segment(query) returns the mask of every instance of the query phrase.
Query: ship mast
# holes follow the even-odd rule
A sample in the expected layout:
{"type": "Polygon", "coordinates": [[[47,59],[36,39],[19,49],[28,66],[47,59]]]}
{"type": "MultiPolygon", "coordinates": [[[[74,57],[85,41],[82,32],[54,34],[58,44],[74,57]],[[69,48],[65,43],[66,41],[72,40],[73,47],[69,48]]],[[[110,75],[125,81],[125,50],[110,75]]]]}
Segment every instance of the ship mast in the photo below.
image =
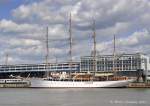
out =
{"type": "Polygon", "coordinates": [[[114,34],[113,45],[113,73],[116,74],[115,64],[116,54],[116,38],[114,34]]]}
{"type": "Polygon", "coordinates": [[[71,74],[72,70],[72,23],[71,14],[70,12],[69,25],[69,62],[70,70],[69,74],[71,74]]]}
{"type": "Polygon", "coordinates": [[[93,37],[92,35],[93,39],[93,66],[94,76],[97,70],[96,61],[96,37],[95,24],[95,20],[93,20],[93,28],[92,26],[93,33],[93,37]]]}
{"type": "Polygon", "coordinates": [[[69,39],[70,51],[69,49],[70,62],[72,62],[72,24],[71,13],[70,13],[69,26],[69,39]]]}
{"type": "Polygon", "coordinates": [[[5,64],[7,67],[8,63],[8,60],[9,56],[7,52],[6,54],[5,57],[6,55],[5,60],[5,64]]]}
{"type": "Polygon", "coordinates": [[[49,53],[49,48],[48,35],[48,27],[46,27],[46,54],[45,58],[46,66],[46,76],[49,77],[48,65],[49,53]]]}

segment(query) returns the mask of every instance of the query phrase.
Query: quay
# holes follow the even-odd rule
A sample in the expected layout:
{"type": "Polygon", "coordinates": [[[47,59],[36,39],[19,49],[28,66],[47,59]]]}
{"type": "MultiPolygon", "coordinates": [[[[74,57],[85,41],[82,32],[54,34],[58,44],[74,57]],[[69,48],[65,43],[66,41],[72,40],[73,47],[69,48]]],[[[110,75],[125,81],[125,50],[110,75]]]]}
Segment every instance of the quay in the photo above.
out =
{"type": "MultiPolygon", "coordinates": [[[[30,84],[0,84],[0,88],[29,88],[30,86],[30,84]]],[[[129,88],[150,88],[150,83],[131,83],[126,87],[129,88]]]]}
{"type": "Polygon", "coordinates": [[[132,83],[131,83],[126,87],[131,88],[150,88],[150,83],[146,83],[140,82],[141,83],[138,82],[134,83],[136,82],[132,83]]]}

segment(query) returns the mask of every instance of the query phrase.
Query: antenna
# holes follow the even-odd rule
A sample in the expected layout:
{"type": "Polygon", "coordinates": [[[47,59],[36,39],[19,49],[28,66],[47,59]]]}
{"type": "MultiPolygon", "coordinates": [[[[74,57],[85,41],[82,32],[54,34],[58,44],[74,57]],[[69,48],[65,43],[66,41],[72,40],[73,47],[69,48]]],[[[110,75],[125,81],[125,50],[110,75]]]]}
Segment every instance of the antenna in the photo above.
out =
{"type": "Polygon", "coordinates": [[[46,29],[46,54],[45,58],[46,64],[46,74],[48,78],[49,74],[48,69],[48,65],[49,53],[49,49],[48,36],[48,30],[49,30],[47,26],[46,29]]]}
{"type": "Polygon", "coordinates": [[[92,35],[93,39],[93,64],[94,76],[97,70],[96,65],[96,37],[95,24],[95,20],[93,20],[93,28],[92,26],[93,33],[93,37],[92,35]]]}

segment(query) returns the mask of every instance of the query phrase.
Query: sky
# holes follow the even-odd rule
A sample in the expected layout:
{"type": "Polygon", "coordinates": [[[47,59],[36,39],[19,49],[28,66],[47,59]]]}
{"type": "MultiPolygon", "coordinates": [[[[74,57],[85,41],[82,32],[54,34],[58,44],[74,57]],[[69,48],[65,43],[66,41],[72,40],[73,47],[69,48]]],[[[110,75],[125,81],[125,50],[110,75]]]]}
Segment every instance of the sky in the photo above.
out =
{"type": "Polygon", "coordinates": [[[86,56],[90,55],[93,47],[92,33],[92,21],[95,20],[97,51],[98,55],[105,54],[112,54],[113,50],[113,36],[116,35],[116,51],[118,54],[125,53],[142,53],[146,54],[150,57],[150,0],[0,0],[0,64],[5,64],[7,59],[6,58],[8,53],[8,64],[22,64],[41,63],[45,62],[46,46],[46,27],[49,26],[49,62],[61,62],[69,60],[68,51],[69,53],[69,15],[71,12],[72,18],[72,25],[73,47],[73,61],[80,61],[80,56],[86,56]]]}

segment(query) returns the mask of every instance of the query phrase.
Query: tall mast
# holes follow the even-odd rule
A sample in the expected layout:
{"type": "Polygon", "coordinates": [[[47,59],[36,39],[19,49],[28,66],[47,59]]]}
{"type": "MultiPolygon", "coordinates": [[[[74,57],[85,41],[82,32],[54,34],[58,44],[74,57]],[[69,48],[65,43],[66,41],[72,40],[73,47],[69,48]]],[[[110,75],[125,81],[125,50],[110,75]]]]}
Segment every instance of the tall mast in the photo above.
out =
{"type": "Polygon", "coordinates": [[[48,69],[48,65],[49,53],[49,48],[48,35],[48,27],[46,27],[46,54],[45,58],[46,62],[46,72],[47,78],[49,75],[48,69]]]}
{"type": "Polygon", "coordinates": [[[70,12],[69,25],[69,47],[70,45],[69,52],[69,62],[70,70],[69,74],[71,74],[72,70],[72,23],[71,14],[70,12]]]}
{"type": "Polygon", "coordinates": [[[69,39],[70,51],[69,49],[70,62],[72,62],[72,24],[71,13],[70,13],[69,26],[69,39]]]}
{"type": "Polygon", "coordinates": [[[97,68],[96,63],[96,37],[95,24],[95,20],[93,20],[93,28],[92,26],[93,34],[93,68],[94,74],[95,74],[97,70],[96,66],[97,68]]]}
{"type": "Polygon", "coordinates": [[[115,69],[115,64],[116,52],[116,38],[114,34],[113,43],[113,72],[114,74],[116,70],[115,69]]]}

